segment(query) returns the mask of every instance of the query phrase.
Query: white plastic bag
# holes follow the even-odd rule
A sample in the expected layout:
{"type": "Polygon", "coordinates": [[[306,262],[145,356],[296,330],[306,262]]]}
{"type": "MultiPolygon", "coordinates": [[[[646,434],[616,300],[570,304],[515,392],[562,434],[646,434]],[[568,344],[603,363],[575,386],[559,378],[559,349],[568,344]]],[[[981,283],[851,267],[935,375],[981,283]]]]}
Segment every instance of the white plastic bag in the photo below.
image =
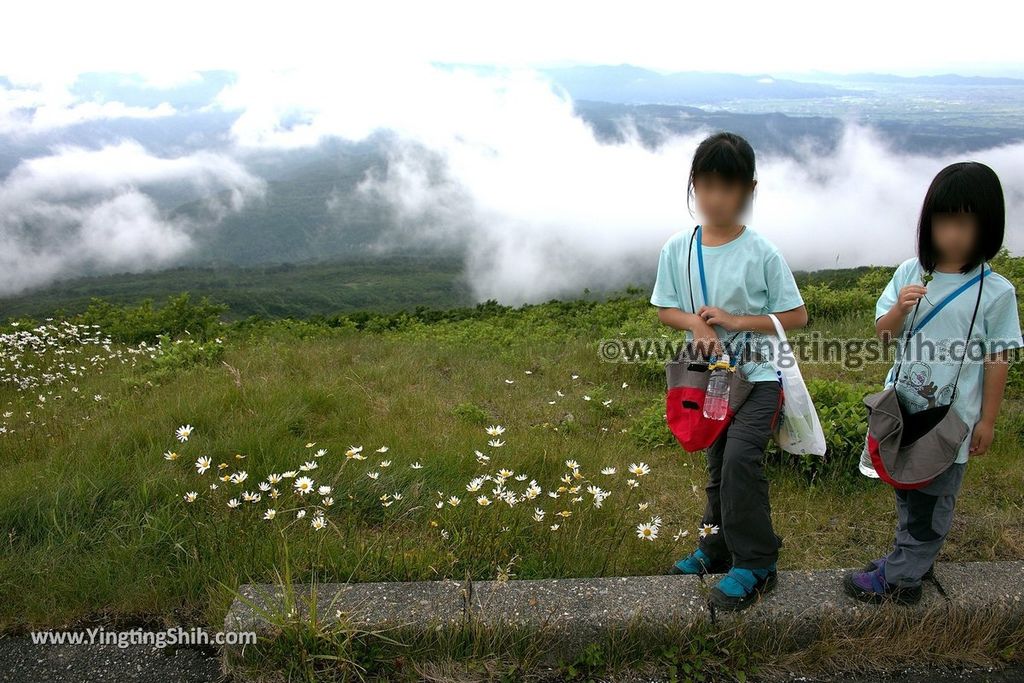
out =
{"type": "Polygon", "coordinates": [[[778,342],[773,354],[773,363],[781,378],[784,395],[784,407],[783,418],[778,425],[775,436],[779,447],[786,452],[802,455],[807,454],[824,455],[826,451],[826,443],[824,434],[810,395],[807,389],[798,366],[796,357],[789,345],[784,329],[776,316],[769,314],[775,328],[778,342]]]}

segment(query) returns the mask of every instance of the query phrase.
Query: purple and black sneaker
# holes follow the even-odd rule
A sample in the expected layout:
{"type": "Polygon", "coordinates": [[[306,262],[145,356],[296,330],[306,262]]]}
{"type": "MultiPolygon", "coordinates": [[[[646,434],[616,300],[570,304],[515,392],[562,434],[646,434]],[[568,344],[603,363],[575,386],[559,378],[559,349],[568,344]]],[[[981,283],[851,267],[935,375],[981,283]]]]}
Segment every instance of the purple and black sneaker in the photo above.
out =
{"type": "Polygon", "coordinates": [[[884,576],[885,559],[881,558],[872,562],[869,566],[861,570],[851,572],[846,575],[843,582],[846,593],[857,600],[872,603],[892,602],[901,605],[909,605],[917,603],[921,599],[922,591],[920,584],[915,586],[898,586],[887,583],[884,576]]]}

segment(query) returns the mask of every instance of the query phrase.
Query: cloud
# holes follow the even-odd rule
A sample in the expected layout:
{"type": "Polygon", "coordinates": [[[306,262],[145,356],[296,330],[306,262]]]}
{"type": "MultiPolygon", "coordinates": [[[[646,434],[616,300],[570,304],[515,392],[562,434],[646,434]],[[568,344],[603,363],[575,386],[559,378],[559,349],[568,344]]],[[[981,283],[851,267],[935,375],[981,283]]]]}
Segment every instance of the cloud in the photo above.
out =
{"type": "MultiPolygon", "coordinates": [[[[622,144],[599,144],[589,127],[573,113],[570,102],[530,73],[514,72],[492,77],[436,69],[416,74],[416,89],[438,96],[408,99],[417,105],[383,109],[365,91],[304,99],[302,88],[288,92],[288,102],[304,102],[302,123],[293,130],[281,119],[235,131],[245,141],[273,144],[278,135],[290,146],[332,135],[350,138],[370,133],[372,120],[399,133],[390,147],[386,171],[370,173],[359,188],[368,197],[385,201],[392,207],[395,227],[381,236],[380,248],[413,243],[456,244],[465,251],[468,276],[477,297],[516,303],[577,294],[583,288],[617,286],[640,281],[651,274],[659,247],[672,233],[695,224],[685,208],[685,181],[693,151],[705,133],[672,137],[656,150],[643,147],[628,126],[622,144]]],[[[927,186],[937,170],[961,157],[914,155],[893,151],[873,129],[850,123],[833,151],[826,154],[810,144],[794,157],[763,155],[759,158],[759,189],[750,223],[779,245],[794,269],[896,263],[913,254],[917,214],[927,186]]],[[[977,152],[969,157],[990,164],[1001,174],[1008,203],[1007,246],[1016,251],[1024,247],[1020,228],[1024,215],[1024,145],[1016,144],[977,152]]],[[[404,83],[389,82],[388,88],[403,93],[404,83]]]]}
{"type": "MultiPolygon", "coordinates": [[[[655,149],[643,146],[626,121],[622,142],[603,144],[574,112],[571,100],[531,69],[507,69],[485,74],[477,70],[388,61],[339,70],[329,66],[275,70],[246,69],[216,97],[215,107],[239,114],[231,129],[235,156],[259,150],[311,148],[330,138],[361,140],[385,129],[387,164],[362,178],[357,195],[390,208],[392,221],[374,245],[379,252],[420,244],[461,249],[475,296],[514,303],[577,295],[584,287],[604,288],[639,282],[652,275],[659,248],[671,234],[694,225],[685,203],[685,180],[693,150],[705,132],[671,138],[655,149]]],[[[199,153],[173,158],[155,157],[135,142],[125,142],[98,150],[58,147],[48,156],[24,161],[0,185],[0,265],[0,292],[48,281],[71,268],[134,269],[172,263],[191,249],[191,235],[258,195],[263,184],[227,154],[199,153]],[[142,188],[167,182],[187,182],[211,195],[227,187],[229,198],[210,202],[200,226],[161,217],[142,188]],[[33,238],[24,226],[31,224],[41,233],[33,238]],[[101,247],[120,237],[115,249],[101,247]]],[[[932,176],[955,157],[904,154],[893,151],[872,129],[851,122],[831,153],[810,147],[792,157],[759,155],[759,187],[750,224],[777,243],[794,269],[895,263],[912,254],[917,210],[932,176]]],[[[992,165],[1001,176],[1009,205],[1007,243],[1014,251],[1024,247],[1020,229],[1024,214],[1024,144],[984,150],[969,156],[992,165]]],[[[341,227],[351,194],[339,193],[327,200],[341,227]]]]}
{"type": "Polygon", "coordinates": [[[171,117],[177,113],[174,107],[165,102],[153,107],[130,106],[118,101],[107,101],[81,100],[70,93],[66,83],[50,82],[46,84],[0,86],[0,134],[24,136],[43,133],[91,121],[130,118],[142,119],[171,117]]]}
{"type": "Polygon", "coordinates": [[[262,193],[265,185],[236,162],[217,154],[199,153],[181,157],[165,158],[151,155],[138,143],[128,141],[94,150],[72,147],[56,147],[51,155],[22,161],[0,184],[0,295],[8,295],[64,277],[87,272],[138,271],[171,264],[193,247],[193,235],[217,222],[224,212],[236,210],[262,193]],[[168,183],[187,183],[209,195],[203,211],[193,215],[164,216],[143,188],[168,183]]]}

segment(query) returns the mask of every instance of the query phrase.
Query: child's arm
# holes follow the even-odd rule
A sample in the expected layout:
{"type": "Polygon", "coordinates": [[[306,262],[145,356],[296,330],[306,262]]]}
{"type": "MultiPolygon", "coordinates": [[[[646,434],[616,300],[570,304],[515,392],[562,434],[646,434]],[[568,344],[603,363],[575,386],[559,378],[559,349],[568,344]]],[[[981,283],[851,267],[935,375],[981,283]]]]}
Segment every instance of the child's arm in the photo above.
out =
{"type": "MultiPolygon", "coordinates": [[[[767,315],[733,315],[720,308],[704,306],[697,312],[707,325],[720,325],[728,331],[753,331],[774,334],[775,330],[773,323],[767,315]]],[[[809,322],[806,307],[802,305],[786,311],[773,312],[784,329],[791,329],[804,327],[809,322]]]]}
{"type": "Polygon", "coordinates": [[[984,324],[986,354],[983,378],[981,415],[973,430],[969,455],[979,455],[985,453],[993,440],[995,424],[1002,400],[1008,374],[1011,349],[1020,348],[1024,343],[1022,338],[1015,290],[1011,287],[985,307],[984,324]]]}
{"type": "Polygon", "coordinates": [[[1008,373],[1009,351],[1004,351],[985,358],[981,415],[973,430],[969,454],[975,456],[984,454],[993,442],[995,422],[1001,405],[1008,373]]]}
{"type": "Polygon", "coordinates": [[[689,330],[693,335],[694,344],[707,355],[718,353],[722,350],[719,338],[709,324],[696,314],[684,312],[680,309],[672,307],[659,307],[658,312],[659,320],[664,324],[680,331],[689,330]]]}
{"type": "Polygon", "coordinates": [[[906,319],[917,303],[926,293],[926,288],[920,285],[910,285],[903,287],[899,292],[897,300],[887,312],[876,320],[875,326],[877,336],[886,342],[899,335],[906,319]]]}

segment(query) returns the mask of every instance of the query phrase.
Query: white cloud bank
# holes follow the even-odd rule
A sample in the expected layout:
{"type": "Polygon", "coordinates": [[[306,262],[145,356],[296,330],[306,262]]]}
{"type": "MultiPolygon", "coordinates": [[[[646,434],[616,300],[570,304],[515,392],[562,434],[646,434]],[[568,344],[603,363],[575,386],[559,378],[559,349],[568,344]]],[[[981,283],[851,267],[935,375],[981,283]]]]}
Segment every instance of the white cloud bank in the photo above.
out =
{"type": "MultiPolygon", "coordinates": [[[[239,146],[291,148],[312,145],[329,136],[360,140],[379,127],[397,132],[386,173],[367,176],[361,187],[366,194],[387,200],[393,207],[400,230],[383,235],[383,243],[440,242],[465,246],[469,278],[478,297],[515,303],[577,293],[583,288],[638,282],[637,264],[654,265],[660,245],[674,232],[694,224],[685,207],[685,180],[693,150],[703,135],[677,136],[655,151],[642,147],[633,135],[620,144],[599,144],[586,124],[573,115],[571,103],[531,71],[509,71],[498,77],[418,66],[350,77],[334,72],[305,71],[282,74],[246,74],[220,97],[222,106],[243,111],[232,132],[239,146]]],[[[938,169],[961,158],[911,155],[890,150],[871,130],[850,123],[832,154],[809,151],[799,158],[759,156],[759,191],[750,224],[770,236],[781,248],[794,269],[895,263],[913,254],[916,217],[927,186],[938,169]]],[[[1024,213],[1024,145],[1016,144],[968,155],[993,166],[1001,176],[1008,203],[1007,245],[1020,251],[1024,213]]]]}
{"type": "Polygon", "coordinates": [[[78,124],[93,121],[130,118],[139,119],[166,118],[176,114],[176,109],[166,102],[153,107],[132,106],[116,101],[102,101],[83,100],[70,93],[67,82],[58,81],[43,83],[15,83],[8,87],[0,83],[0,135],[27,136],[43,133],[78,124]]]}
{"type": "MultiPolygon", "coordinates": [[[[359,189],[367,196],[383,199],[392,207],[397,228],[383,233],[378,248],[422,243],[456,245],[465,252],[468,276],[477,297],[516,303],[577,294],[582,288],[616,286],[638,281],[652,271],[660,246],[671,234],[694,224],[685,207],[685,179],[693,151],[702,135],[678,136],[652,151],[628,132],[624,143],[600,144],[569,102],[531,69],[515,69],[486,77],[466,69],[440,69],[425,63],[387,63],[351,66],[241,71],[236,82],[221,92],[214,105],[240,114],[230,131],[240,154],[252,149],[293,149],[316,146],[326,138],[363,139],[380,128],[395,131],[386,172],[366,176],[359,189]]],[[[263,183],[227,154],[199,153],[173,158],[157,157],[132,141],[97,149],[55,148],[49,156],[26,160],[0,183],[0,295],[82,271],[139,270],[173,263],[193,247],[192,235],[262,192],[263,183]],[[202,222],[162,217],[143,187],[170,182],[189,182],[210,193],[229,188],[227,202],[212,201],[202,222]]],[[[830,155],[808,151],[798,158],[759,156],[759,189],[751,224],[779,244],[794,269],[897,262],[913,253],[915,217],[929,181],[941,167],[960,158],[902,154],[891,150],[870,130],[851,123],[830,155]]],[[[45,103],[30,120],[20,119],[21,131],[65,125],[86,116],[164,114],[154,111],[129,111],[119,103],[94,104],[61,100],[62,85],[54,95],[10,94],[0,101],[0,122],[33,101],[45,103]]],[[[1007,245],[1016,252],[1024,246],[1024,144],[984,150],[969,157],[991,164],[1002,177],[1008,203],[1007,245]]]]}
{"type": "Polygon", "coordinates": [[[209,226],[225,211],[235,210],[262,193],[264,184],[236,162],[216,154],[200,153],[174,158],[154,157],[136,142],[128,141],[94,150],[72,147],[55,148],[51,155],[22,161],[0,184],[0,294],[11,294],[70,275],[85,272],[138,271],[171,264],[193,247],[192,234],[209,226]],[[147,185],[176,182],[191,184],[213,197],[218,191],[228,190],[225,200],[210,199],[203,216],[167,218],[141,188],[147,185]]]}

